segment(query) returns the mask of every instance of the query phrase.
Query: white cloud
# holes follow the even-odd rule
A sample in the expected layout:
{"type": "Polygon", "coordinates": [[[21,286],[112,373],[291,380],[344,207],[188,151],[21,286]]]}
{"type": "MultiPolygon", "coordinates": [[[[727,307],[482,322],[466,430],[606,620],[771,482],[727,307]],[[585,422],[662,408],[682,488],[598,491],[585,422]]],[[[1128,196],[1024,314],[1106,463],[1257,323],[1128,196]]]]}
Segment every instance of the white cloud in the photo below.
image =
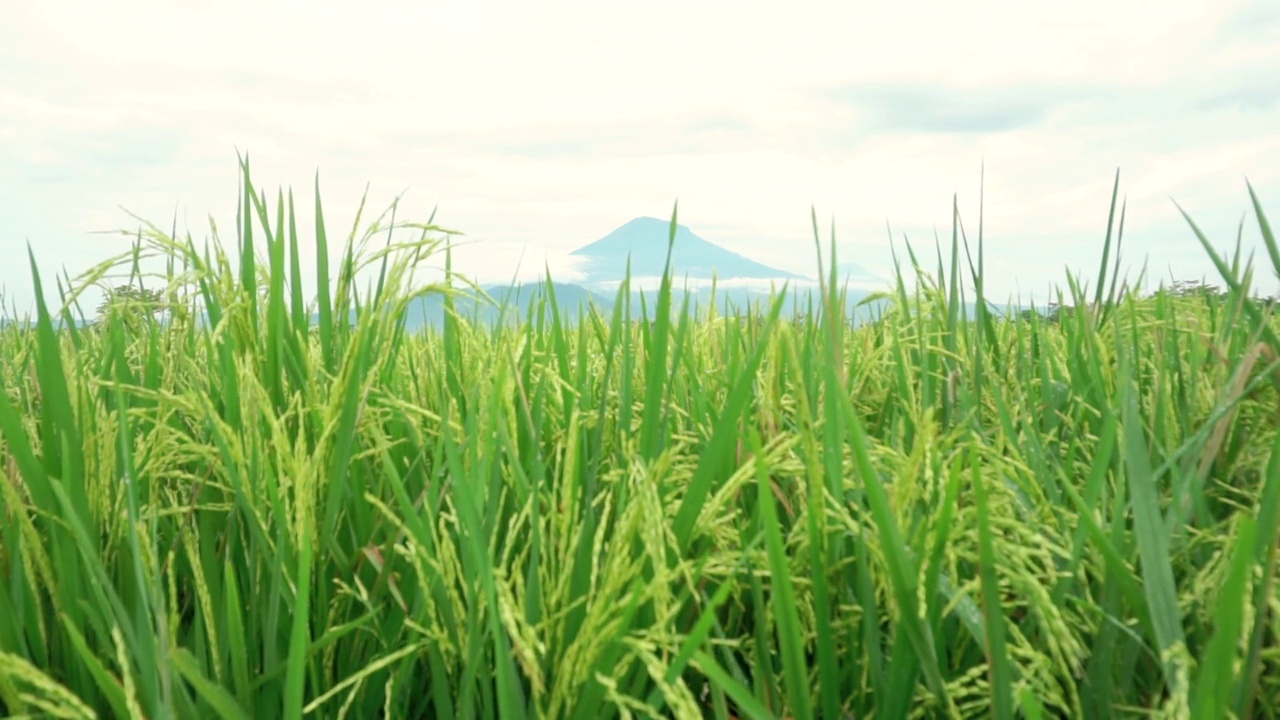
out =
{"type": "MultiPolygon", "coordinates": [[[[1248,175],[1270,208],[1280,201],[1280,89],[1268,71],[1280,62],[1280,17],[1270,0],[1080,2],[1068,9],[1005,0],[958,4],[909,2],[869,9],[845,3],[804,3],[781,10],[724,2],[385,2],[370,6],[293,0],[200,2],[45,0],[0,8],[0,188],[0,235],[15,250],[29,239],[47,275],[64,266],[75,273],[122,245],[85,232],[132,225],[122,205],[167,227],[176,210],[199,239],[211,213],[225,234],[235,227],[235,148],[250,152],[257,183],[292,185],[304,215],[310,213],[312,176],[319,168],[331,236],[344,237],[367,182],[375,211],[408,188],[401,217],[429,215],[479,243],[459,249],[456,266],[486,282],[532,276],[548,263],[558,278],[576,277],[565,254],[638,215],[665,215],[678,197],[681,222],[705,237],[767,264],[809,274],[815,269],[809,207],[816,206],[825,247],[833,215],[843,260],[881,269],[887,264],[887,225],[931,258],[935,230],[949,247],[951,198],[958,193],[967,232],[977,234],[978,168],[986,162],[985,228],[990,291],[1000,296],[1061,281],[1064,265],[1094,273],[1116,166],[1128,201],[1126,257],[1196,277],[1213,271],[1169,199],[1176,198],[1225,246],[1248,205],[1243,180],[1248,175]]],[[[31,292],[26,262],[0,261],[0,283],[17,299],[31,292]]]]}

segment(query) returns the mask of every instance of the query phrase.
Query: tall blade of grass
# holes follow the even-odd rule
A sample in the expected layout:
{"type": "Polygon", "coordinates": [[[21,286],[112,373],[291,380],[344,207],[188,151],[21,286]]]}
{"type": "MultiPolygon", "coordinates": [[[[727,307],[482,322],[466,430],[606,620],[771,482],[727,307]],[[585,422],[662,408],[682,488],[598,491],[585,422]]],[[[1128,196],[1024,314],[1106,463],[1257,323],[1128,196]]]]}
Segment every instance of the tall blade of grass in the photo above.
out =
{"type": "Polygon", "coordinates": [[[306,662],[312,637],[310,628],[311,609],[313,550],[310,529],[305,523],[301,523],[300,537],[296,538],[299,544],[295,571],[296,575],[292,622],[289,638],[284,694],[283,717],[293,720],[302,718],[306,686],[306,662]]]}
{"type": "Polygon", "coordinates": [[[1127,200],[1121,203],[1120,216],[1115,239],[1115,253],[1112,270],[1110,275],[1111,283],[1108,293],[1108,299],[1098,323],[1103,324],[1111,313],[1120,303],[1119,273],[1122,253],[1125,223],[1127,212],[1127,200]]]}
{"type": "Polygon", "coordinates": [[[1190,705],[1195,717],[1207,718],[1224,717],[1228,714],[1235,677],[1237,647],[1244,621],[1243,615],[1248,601],[1246,590],[1247,575],[1251,572],[1257,534],[1257,524],[1249,517],[1240,519],[1240,526],[1234,543],[1226,579],[1216,599],[1217,608],[1214,614],[1214,632],[1207,646],[1199,672],[1193,683],[1190,705]]]}
{"type": "MultiPolygon", "coordinates": [[[[1227,265],[1199,227],[1182,208],[1178,206],[1180,212],[1228,286],[1229,291],[1238,296],[1247,296],[1246,291],[1240,280],[1227,265]]],[[[1242,307],[1249,316],[1252,326],[1258,328],[1266,341],[1273,349],[1280,348],[1280,338],[1255,303],[1245,302],[1242,307]]],[[[1255,204],[1259,225],[1270,254],[1277,243],[1250,185],[1250,192],[1255,204]]],[[[1274,387],[1280,390],[1280,375],[1271,375],[1270,379],[1274,387]]],[[[1276,273],[1280,276],[1280,266],[1276,266],[1276,273]]],[[[1280,247],[1274,251],[1280,255],[1280,247]]]]}
{"type": "MultiPolygon", "coordinates": [[[[463,382],[460,376],[463,361],[459,339],[459,326],[453,294],[449,293],[445,298],[445,308],[443,334],[443,341],[445,356],[445,364],[444,373],[450,397],[457,403],[461,412],[465,415],[467,409],[466,396],[463,390],[463,382]]],[[[452,256],[451,242],[446,248],[446,262],[445,266],[446,280],[451,290],[453,281],[452,256]]]]}
{"type": "Polygon", "coordinates": [[[767,348],[764,338],[769,338],[782,310],[786,294],[785,288],[772,302],[767,320],[761,333],[762,337],[730,385],[731,389],[705,448],[700,456],[693,476],[690,480],[672,523],[672,529],[679,552],[686,553],[692,539],[696,521],[715,482],[724,471],[736,443],[739,422],[751,396],[757,372],[767,348]]]}
{"type": "Polygon", "coordinates": [[[648,354],[645,373],[646,385],[640,435],[640,450],[646,460],[653,461],[662,452],[665,434],[661,426],[663,389],[667,384],[667,356],[668,352],[672,287],[672,258],[677,231],[678,201],[673,209],[669,225],[667,253],[655,313],[653,329],[645,346],[648,354]]]}
{"type": "MultiPolygon", "coordinates": [[[[292,187],[288,193],[288,234],[289,242],[288,253],[290,261],[290,316],[293,326],[293,337],[306,338],[312,325],[303,294],[303,283],[296,222],[296,213],[292,187]]],[[[305,369],[305,365],[299,366],[305,369]]]]}
{"type": "Polygon", "coordinates": [[[247,155],[240,159],[241,169],[242,195],[237,215],[237,222],[240,235],[240,280],[243,299],[247,306],[247,316],[252,333],[256,337],[259,330],[258,311],[258,286],[253,227],[253,214],[254,204],[257,199],[250,176],[250,165],[247,155]]]}
{"type": "MultiPolygon", "coordinates": [[[[103,695],[116,717],[125,717],[129,716],[128,703],[124,689],[119,679],[113,676],[94,653],[81,632],[66,615],[62,615],[61,620],[73,647],[93,677],[99,690],[103,695]]],[[[17,708],[11,705],[10,710],[16,712],[17,708]]]]}
{"type": "MultiPolygon", "coordinates": [[[[812,448],[814,431],[810,428],[806,435],[811,460],[807,483],[806,521],[810,547],[809,558],[813,572],[813,600],[816,626],[826,628],[832,626],[831,595],[825,569],[842,562],[840,548],[828,535],[826,520],[826,497],[828,492],[834,499],[845,496],[842,448],[843,428],[840,423],[839,398],[847,390],[834,370],[845,366],[841,351],[843,346],[843,322],[828,322],[823,325],[827,335],[824,345],[826,365],[821,467],[826,477],[820,475],[817,454],[812,448]]],[[[827,632],[818,632],[816,638],[821,709],[823,717],[835,717],[839,711],[839,691],[838,666],[833,637],[827,632]]],[[[831,262],[824,301],[828,314],[843,306],[835,297],[838,265],[834,227],[830,239],[831,262]]],[[[811,218],[820,279],[822,274],[822,256],[815,208],[811,208],[811,218]]],[[[805,402],[802,414],[812,423],[812,413],[805,402]]]]}
{"type": "Polygon", "coordinates": [[[1073,538],[1071,556],[1065,568],[1069,574],[1064,574],[1055,587],[1052,594],[1055,605],[1064,604],[1071,580],[1079,583],[1082,579],[1077,574],[1087,538],[1091,532],[1095,540],[1105,541],[1105,536],[1092,516],[1092,508],[1097,508],[1108,472],[1112,465],[1118,435],[1116,417],[1114,413],[1104,409],[1102,430],[1099,436],[1100,443],[1095,452],[1090,473],[1086,481],[1083,498],[1076,494],[1069,483],[1065,483],[1067,492],[1071,493],[1081,519],[1077,524],[1073,538]]]}
{"type": "Polygon", "coordinates": [[[263,223],[268,252],[269,281],[267,303],[265,362],[265,379],[268,384],[268,390],[278,412],[284,410],[285,396],[283,379],[281,351],[284,343],[284,331],[287,320],[284,287],[286,275],[285,261],[284,214],[283,193],[277,193],[277,216],[275,233],[271,233],[265,206],[258,206],[258,213],[263,223]]]}
{"type": "Polygon", "coordinates": [[[1252,184],[1246,181],[1251,203],[1259,229],[1262,238],[1277,278],[1280,278],[1280,246],[1263,209],[1259,198],[1252,184]]]}
{"type": "Polygon", "coordinates": [[[788,559],[774,502],[772,484],[766,467],[758,432],[752,427],[748,432],[749,448],[755,458],[760,517],[758,521],[764,532],[770,572],[770,581],[777,640],[781,647],[784,682],[790,711],[796,717],[814,717],[807,679],[807,666],[796,597],[788,564],[788,559]]]}
{"type": "Polygon", "coordinates": [[[1006,640],[1005,615],[1001,598],[1000,582],[997,574],[995,549],[988,492],[982,473],[976,448],[970,445],[969,457],[976,500],[982,604],[985,620],[986,646],[994,715],[999,720],[1010,720],[1014,715],[1012,684],[1013,671],[1010,664],[1006,640]]]}
{"type": "Polygon", "coordinates": [[[1258,683],[1272,608],[1277,558],[1280,553],[1280,432],[1272,440],[1270,457],[1264,470],[1263,483],[1256,516],[1257,538],[1253,553],[1253,561],[1261,564],[1261,578],[1254,588],[1252,603],[1253,630],[1249,635],[1243,664],[1234,693],[1233,706],[1239,718],[1253,717],[1259,688],[1258,683]]]}
{"type": "Polygon", "coordinates": [[[316,242],[317,318],[316,322],[324,368],[331,375],[334,371],[336,357],[333,342],[334,323],[329,270],[328,242],[324,219],[319,182],[319,174],[317,170],[314,182],[315,201],[314,206],[314,215],[316,242]]]}
{"type": "Polygon", "coordinates": [[[751,694],[751,691],[736,680],[710,655],[700,650],[695,652],[694,659],[700,670],[705,674],[734,701],[737,710],[753,720],[777,720],[777,716],[773,714],[751,694]]]}
{"type": "Polygon", "coordinates": [[[344,509],[344,496],[362,488],[352,488],[347,480],[350,472],[350,461],[356,450],[356,426],[360,409],[364,401],[364,388],[369,370],[375,336],[370,319],[365,325],[363,332],[358,333],[355,345],[344,359],[333,392],[331,411],[336,415],[329,421],[335,423],[326,485],[327,491],[320,537],[330,544],[336,539],[335,532],[340,514],[344,509]]]}
{"type": "Polygon", "coordinates": [[[1120,175],[1120,170],[1117,168],[1113,185],[1106,231],[1102,255],[1099,265],[1098,277],[1094,300],[1094,312],[1099,313],[1105,311],[1102,301],[1107,279],[1108,263],[1111,255],[1113,231],[1115,221],[1120,175]]]}
{"type": "Polygon", "coordinates": [[[238,584],[236,567],[230,559],[224,559],[223,577],[225,597],[224,604],[227,644],[232,670],[233,687],[238,701],[241,707],[254,707],[254,700],[249,673],[249,658],[250,648],[244,628],[243,606],[238,584]]]}
{"type": "Polygon", "coordinates": [[[942,570],[948,544],[951,540],[951,533],[962,480],[962,464],[963,456],[955,454],[950,464],[944,495],[934,529],[934,543],[925,568],[924,577],[924,593],[928,623],[936,637],[942,634],[942,612],[945,599],[939,589],[942,570]]]}
{"type": "Polygon", "coordinates": [[[80,518],[87,522],[93,517],[85,491],[83,469],[80,461],[82,440],[77,431],[80,424],[75,416],[59,341],[44,297],[42,284],[32,251],[28,249],[37,313],[36,336],[36,372],[43,406],[39,424],[44,470],[50,477],[60,479],[69,486],[74,507],[80,518]]]}
{"type": "Polygon", "coordinates": [[[174,655],[173,660],[174,666],[181,675],[214,710],[221,719],[228,720],[248,720],[249,716],[236,703],[235,699],[224,688],[210,680],[200,670],[196,660],[186,649],[179,649],[174,655]]]}
{"type": "MultiPolygon", "coordinates": [[[[932,633],[919,613],[917,595],[918,566],[911,557],[893,512],[883,484],[871,462],[866,431],[854,412],[848,397],[841,404],[845,425],[849,430],[846,440],[853,452],[855,467],[862,482],[881,543],[889,573],[892,593],[901,614],[897,629],[902,632],[915,651],[915,658],[920,664],[929,688],[945,706],[951,704],[937,660],[937,654],[932,633]]],[[[913,688],[899,687],[893,689],[893,697],[908,698],[913,694],[913,688]]]]}
{"type": "MultiPolygon", "coordinates": [[[[169,643],[164,640],[165,634],[163,592],[156,577],[149,577],[148,565],[156,566],[156,559],[145,557],[138,527],[142,522],[138,492],[139,477],[132,456],[126,405],[121,387],[123,360],[119,357],[117,381],[113,391],[117,414],[117,442],[128,522],[127,539],[131,556],[136,606],[134,611],[135,631],[142,636],[131,650],[138,662],[141,684],[153,713],[162,718],[170,718],[175,710],[169,671],[169,643]]],[[[153,523],[146,523],[152,530],[146,539],[146,546],[153,549],[157,545],[153,523]]],[[[122,342],[117,334],[115,348],[118,357],[123,354],[122,342]]]]}
{"type": "Polygon", "coordinates": [[[1168,540],[1157,494],[1136,397],[1138,391],[1134,378],[1131,359],[1117,330],[1117,349],[1120,362],[1119,386],[1122,423],[1122,454],[1127,472],[1127,485],[1131,492],[1136,539],[1142,566],[1143,588],[1150,607],[1156,644],[1169,692],[1176,697],[1184,691],[1183,680],[1174,654],[1185,650],[1186,645],[1176,587],[1167,545],[1168,540]]]}
{"type": "MultiPolygon", "coordinates": [[[[488,481],[482,466],[468,473],[463,469],[459,451],[450,434],[445,433],[446,460],[452,475],[459,480],[452,487],[459,522],[465,533],[464,541],[474,573],[478,576],[485,603],[485,617],[492,647],[497,696],[497,706],[501,717],[517,717],[525,715],[525,700],[523,691],[518,682],[518,673],[509,640],[499,618],[501,612],[495,580],[495,567],[483,540],[487,535],[481,513],[486,504],[480,492],[488,481]]],[[[494,394],[484,410],[490,417],[496,417],[501,397],[494,394]]],[[[494,384],[501,387],[504,383],[503,375],[507,365],[500,363],[494,366],[495,372],[494,384]]],[[[481,408],[477,409],[470,419],[479,426],[481,408]]],[[[479,637],[473,637],[471,646],[474,652],[480,650],[479,637]]],[[[472,431],[464,442],[475,443],[477,435],[472,431]]],[[[472,628],[480,628],[477,622],[472,628]]]]}
{"type": "MultiPolygon", "coordinates": [[[[425,493],[421,510],[409,496],[405,480],[388,454],[384,451],[381,456],[384,476],[390,481],[386,484],[394,496],[402,515],[402,520],[422,552],[430,556],[440,556],[440,549],[428,528],[434,525],[438,516],[438,507],[429,490],[425,493]]],[[[431,693],[435,705],[434,710],[440,717],[452,720],[455,716],[455,705],[448,691],[453,689],[448,672],[443,663],[438,649],[428,649],[428,663],[432,674],[431,693]]],[[[439,608],[446,625],[445,629],[450,642],[458,642],[457,620],[454,616],[440,574],[433,572],[427,580],[429,598],[439,608]]]]}

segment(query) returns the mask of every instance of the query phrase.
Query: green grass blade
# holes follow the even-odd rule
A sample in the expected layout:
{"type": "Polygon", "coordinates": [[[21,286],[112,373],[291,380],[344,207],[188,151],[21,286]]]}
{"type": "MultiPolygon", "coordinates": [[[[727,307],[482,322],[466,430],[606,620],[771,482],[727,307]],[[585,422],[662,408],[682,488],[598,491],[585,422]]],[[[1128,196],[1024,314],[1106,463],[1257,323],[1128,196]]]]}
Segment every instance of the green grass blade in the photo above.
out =
{"type": "Polygon", "coordinates": [[[1132,495],[1134,521],[1137,543],[1142,565],[1143,588],[1150,607],[1156,646],[1169,690],[1176,695],[1185,690],[1177,661],[1173,654],[1185,650],[1186,644],[1166,533],[1136,398],[1136,388],[1128,355],[1120,344],[1120,389],[1122,454],[1132,495]]]}
{"type": "Polygon", "coordinates": [[[976,450],[971,448],[970,459],[976,501],[980,556],[981,591],[986,633],[986,650],[989,666],[994,717],[1000,720],[1011,720],[1014,715],[1012,683],[1013,674],[1006,643],[1005,613],[1001,601],[1000,583],[996,568],[997,561],[991,522],[990,504],[986,482],[982,476],[981,469],[976,450]]]}

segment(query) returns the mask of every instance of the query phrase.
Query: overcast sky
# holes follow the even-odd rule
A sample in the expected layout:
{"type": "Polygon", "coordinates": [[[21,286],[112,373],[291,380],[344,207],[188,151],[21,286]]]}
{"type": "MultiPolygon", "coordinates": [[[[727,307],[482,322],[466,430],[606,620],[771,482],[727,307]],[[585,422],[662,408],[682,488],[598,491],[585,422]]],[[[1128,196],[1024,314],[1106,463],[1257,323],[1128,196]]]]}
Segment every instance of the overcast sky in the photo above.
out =
{"type": "MultiPolygon", "coordinates": [[[[935,231],[948,243],[953,192],[971,233],[976,233],[980,171],[985,161],[988,288],[997,295],[1041,293],[1073,267],[1087,276],[1097,272],[1115,169],[1129,205],[1125,254],[1134,274],[1145,259],[1156,278],[1213,278],[1214,270],[1172,202],[1180,202],[1223,249],[1232,245],[1242,217],[1249,247],[1259,236],[1248,203],[1246,177],[1280,226],[1280,5],[1276,0],[1084,0],[1071,4],[1016,1],[756,4],[737,2],[355,2],[260,0],[176,1],[6,0],[0,7],[0,278],[7,303],[30,304],[32,289],[25,251],[29,243],[46,278],[64,268],[74,275],[128,243],[90,232],[137,226],[121,207],[168,227],[174,216],[200,240],[212,215],[223,232],[234,232],[238,149],[249,153],[258,185],[291,186],[305,208],[318,169],[330,228],[348,228],[366,183],[379,210],[405,190],[400,217],[424,219],[438,206],[437,221],[476,242],[458,252],[457,267],[481,281],[509,281],[522,257],[527,277],[549,264],[562,279],[574,279],[565,254],[639,215],[666,217],[679,199],[681,221],[702,237],[777,267],[811,275],[815,268],[809,209],[815,207],[825,235],[834,219],[841,257],[882,271],[889,261],[887,228],[931,253],[935,231]]],[[[1275,277],[1261,252],[1259,278],[1273,288],[1275,277]]]]}

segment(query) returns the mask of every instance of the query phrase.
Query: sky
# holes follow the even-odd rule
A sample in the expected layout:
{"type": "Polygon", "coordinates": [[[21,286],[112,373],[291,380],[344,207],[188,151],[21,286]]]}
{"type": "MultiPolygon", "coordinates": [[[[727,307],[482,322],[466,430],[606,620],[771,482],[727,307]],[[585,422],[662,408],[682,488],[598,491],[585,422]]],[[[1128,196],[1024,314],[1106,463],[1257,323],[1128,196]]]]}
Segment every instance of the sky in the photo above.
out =
{"type": "MultiPolygon", "coordinates": [[[[1152,282],[1218,277],[1177,205],[1189,212],[1219,250],[1231,251],[1243,220],[1245,251],[1257,250],[1258,284],[1268,293],[1280,288],[1261,243],[1245,180],[1280,226],[1280,5],[1274,0],[1084,0],[1071,4],[1013,1],[773,4],[600,0],[588,2],[206,0],[169,1],[5,0],[0,10],[0,282],[5,306],[29,307],[33,299],[29,247],[49,291],[55,274],[76,275],[129,246],[128,238],[94,232],[138,228],[134,215],[204,240],[214,220],[225,244],[234,233],[239,153],[247,153],[257,186],[292,189],[300,208],[312,207],[317,172],[329,230],[349,229],[365,188],[375,215],[399,196],[398,218],[434,222],[462,234],[454,268],[482,283],[532,278],[548,267],[560,282],[575,279],[568,253],[638,216],[668,217],[679,202],[679,221],[701,237],[775,267],[812,276],[817,268],[811,213],[816,213],[825,248],[833,228],[841,259],[887,274],[905,239],[933,266],[935,237],[950,245],[953,196],[971,240],[976,240],[981,190],[987,294],[1041,300],[1070,273],[1096,276],[1116,171],[1127,207],[1123,264],[1133,279],[1145,265],[1152,282]]],[[[304,243],[304,270],[314,266],[315,247],[304,243]]]]}

